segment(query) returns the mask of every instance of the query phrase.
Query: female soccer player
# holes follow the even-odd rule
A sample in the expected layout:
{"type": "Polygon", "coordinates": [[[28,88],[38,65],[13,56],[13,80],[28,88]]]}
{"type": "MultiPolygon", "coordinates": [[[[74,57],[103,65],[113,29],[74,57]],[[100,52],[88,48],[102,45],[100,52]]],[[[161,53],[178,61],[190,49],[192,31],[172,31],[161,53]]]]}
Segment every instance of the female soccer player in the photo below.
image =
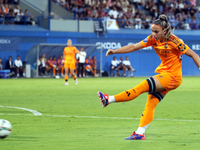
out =
{"type": "Polygon", "coordinates": [[[106,56],[114,54],[127,53],[135,51],[141,49],[145,47],[152,46],[160,58],[162,63],[156,68],[155,72],[158,74],[143,81],[139,84],[133,88],[113,96],[109,96],[108,94],[103,94],[100,92],[97,93],[101,101],[102,107],[106,107],[108,104],[116,102],[124,102],[129,101],[134,99],[144,92],[148,92],[148,96],[147,101],[145,108],[141,117],[139,126],[135,133],[134,131],[131,136],[124,139],[127,140],[145,140],[145,134],[144,136],[145,131],[153,119],[154,115],[154,111],[156,106],[165,96],[168,92],[177,88],[181,84],[182,80],[182,62],[181,57],[185,54],[192,58],[197,67],[200,69],[200,60],[198,55],[193,51],[180,39],[176,36],[171,33],[171,27],[165,15],[160,15],[159,19],[155,20],[152,26],[152,34],[145,39],[140,42],[133,45],[129,45],[115,50],[109,49],[106,54],[106,56]]]}
{"type": "Polygon", "coordinates": [[[78,50],[76,47],[72,46],[72,42],[71,39],[68,39],[67,42],[67,47],[64,48],[63,56],[64,60],[65,76],[65,84],[63,85],[69,85],[68,82],[68,71],[70,68],[70,73],[74,79],[75,81],[76,86],[78,83],[76,75],[74,71],[75,67],[76,69],[75,65],[76,61],[75,58],[75,54],[78,53],[81,55],[82,55],[78,50]]]}

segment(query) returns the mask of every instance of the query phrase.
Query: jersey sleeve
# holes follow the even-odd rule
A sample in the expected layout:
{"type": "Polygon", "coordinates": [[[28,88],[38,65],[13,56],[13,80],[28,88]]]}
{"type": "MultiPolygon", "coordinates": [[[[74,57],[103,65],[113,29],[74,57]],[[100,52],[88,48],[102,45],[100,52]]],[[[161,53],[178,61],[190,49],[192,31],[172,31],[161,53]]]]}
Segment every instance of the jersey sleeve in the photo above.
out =
{"type": "Polygon", "coordinates": [[[142,46],[146,47],[151,46],[155,43],[155,38],[154,40],[153,35],[149,35],[149,36],[144,39],[145,40],[143,40],[139,42],[143,45],[142,46]]]}
{"type": "Polygon", "coordinates": [[[177,47],[179,51],[183,54],[184,54],[188,51],[189,47],[182,41],[184,40],[179,39],[179,43],[177,47]]]}
{"type": "Polygon", "coordinates": [[[75,46],[74,49],[74,53],[78,53],[79,51],[75,46]]]}
{"type": "Polygon", "coordinates": [[[64,48],[63,54],[66,55],[66,48],[64,48]]]}

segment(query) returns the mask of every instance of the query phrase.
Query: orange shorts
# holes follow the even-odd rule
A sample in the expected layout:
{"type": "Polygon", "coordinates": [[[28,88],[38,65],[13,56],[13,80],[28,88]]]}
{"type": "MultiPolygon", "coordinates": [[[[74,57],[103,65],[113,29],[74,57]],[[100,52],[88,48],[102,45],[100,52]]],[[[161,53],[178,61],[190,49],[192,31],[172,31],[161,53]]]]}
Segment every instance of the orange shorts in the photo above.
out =
{"type": "Polygon", "coordinates": [[[75,64],[76,63],[65,63],[64,66],[66,68],[72,69],[76,69],[75,64]]]}
{"type": "Polygon", "coordinates": [[[167,92],[175,89],[181,85],[182,81],[182,76],[176,76],[170,73],[164,73],[156,75],[155,75],[158,79],[163,88],[167,89],[161,93],[167,94],[167,92]]]}

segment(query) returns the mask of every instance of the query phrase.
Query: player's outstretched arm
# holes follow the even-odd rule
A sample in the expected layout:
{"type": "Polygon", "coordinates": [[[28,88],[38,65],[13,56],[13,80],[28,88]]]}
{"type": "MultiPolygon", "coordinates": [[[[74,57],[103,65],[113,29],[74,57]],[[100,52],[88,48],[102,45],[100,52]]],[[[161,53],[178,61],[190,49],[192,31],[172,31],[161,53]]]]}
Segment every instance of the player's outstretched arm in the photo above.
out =
{"type": "Polygon", "coordinates": [[[185,54],[193,59],[194,62],[199,69],[200,69],[200,58],[199,57],[193,50],[189,49],[185,54]]]}
{"type": "Polygon", "coordinates": [[[143,48],[142,44],[140,43],[135,43],[137,44],[129,45],[125,46],[115,50],[109,49],[106,54],[106,58],[109,54],[110,55],[122,53],[127,53],[135,51],[143,48]]]}

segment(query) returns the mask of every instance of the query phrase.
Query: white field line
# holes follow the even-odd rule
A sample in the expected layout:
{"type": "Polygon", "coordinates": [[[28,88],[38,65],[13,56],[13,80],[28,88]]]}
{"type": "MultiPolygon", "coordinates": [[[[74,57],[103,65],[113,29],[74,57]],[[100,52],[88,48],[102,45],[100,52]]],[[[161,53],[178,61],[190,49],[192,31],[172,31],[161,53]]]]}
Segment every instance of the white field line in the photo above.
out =
{"type": "MultiPolygon", "coordinates": [[[[108,117],[92,116],[76,116],[60,115],[45,115],[41,114],[43,115],[36,115],[38,116],[51,117],[70,118],[85,118],[100,119],[116,119],[121,120],[119,119],[126,120],[138,120],[141,118],[134,118],[118,117],[108,117]]],[[[200,120],[192,120],[176,119],[158,119],[154,118],[154,120],[163,121],[170,121],[185,122],[200,122],[200,120]]],[[[33,116],[35,115],[29,114],[12,114],[0,113],[0,115],[6,115],[21,116],[33,116]]]]}
{"type": "Polygon", "coordinates": [[[43,114],[39,112],[38,111],[25,108],[18,107],[6,106],[0,106],[0,107],[11,108],[17,109],[24,110],[28,111],[34,114],[35,115],[39,115],[39,116],[43,114]]]}

